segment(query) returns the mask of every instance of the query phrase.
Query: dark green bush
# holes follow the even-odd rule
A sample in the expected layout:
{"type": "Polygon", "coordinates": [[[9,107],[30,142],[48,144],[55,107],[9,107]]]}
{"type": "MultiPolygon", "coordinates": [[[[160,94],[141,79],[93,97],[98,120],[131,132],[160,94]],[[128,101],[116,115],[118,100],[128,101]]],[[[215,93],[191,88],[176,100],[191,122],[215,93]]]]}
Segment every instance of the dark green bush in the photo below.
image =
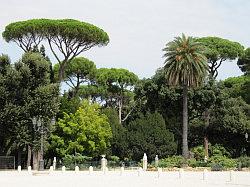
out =
{"type": "Polygon", "coordinates": [[[127,140],[129,147],[129,154],[130,158],[136,161],[140,161],[146,151],[147,155],[148,161],[152,161],[155,159],[155,155],[157,155],[161,158],[165,158],[167,156],[176,154],[177,145],[174,139],[174,134],[167,129],[166,130],[166,125],[163,117],[160,113],[154,112],[156,113],[148,113],[140,115],[139,117],[132,121],[126,126],[127,130],[127,140]]]}
{"type": "Polygon", "coordinates": [[[221,145],[217,144],[216,144],[210,147],[210,156],[224,156],[229,157],[231,156],[229,152],[221,145]]]}
{"type": "Polygon", "coordinates": [[[250,168],[250,157],[240,157],[236,160],[238,161],[238,166],[239,164],[240,162],[241,164],[241,168],[250,168]]]}

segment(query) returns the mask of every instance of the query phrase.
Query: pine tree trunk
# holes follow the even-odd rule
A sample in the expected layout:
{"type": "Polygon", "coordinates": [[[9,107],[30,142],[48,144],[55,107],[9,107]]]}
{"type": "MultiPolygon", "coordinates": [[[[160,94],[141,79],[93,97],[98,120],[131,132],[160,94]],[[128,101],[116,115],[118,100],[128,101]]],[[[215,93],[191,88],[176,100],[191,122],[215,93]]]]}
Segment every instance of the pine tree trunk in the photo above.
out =
{"type": "Polygon", "coordinates": [[[208,150],[208,143],[209,145],[208,137],[208,133],[207,131],[209,126],[210,114],[209,109],[207,108],[204,113],[205,126],[204,127],[204,145],[205,155],[208,160],[209,155],[208,150]]]}
{"type": "Polygon", "coordinates": [[[64,74],[65,64],[63,63],[61,63],[59,67],[59,76],[58,74],[59,77],[58,78],[60,83],[64,78],[64,74]]]}
{"type": "Polygon", "coordinates": [[[121,125],[122,121],[122,99],[120,98],[118,102],[118,108],[119,122],[121,125]]]}
{"type": "Polygon", "coordinates": [[[27,168],[30,166],[31,162],[31,148],[28,144],[27,153],[27,168]]]}
{"type": "Polygon", "coordinates": [[[21,150],[22,149],[18,148],[18,166],[21,166],[21,150]]]}
{"type": "Polygon", "coordinates": [[[187,85],[184,85],[183,90],[183,124],[182,141],[182,154],[185,159],[187,159],[189,155],[188,148],[188,102],[187,104],[188,98],[188,89],[187,85]]]}
{"type": "Polygon", "coordinates": [[[34,170],[38,170],[38,151],[35,151],[34,149],[33,154],[33,168],[34,170]]]}
{"type": "Polygon", "coordinates": [[[205,157],[207,160],[209,156],[208,149],[208,143],[209,145],[208,140],[208,138],[205,134],[204,139],[204,147],[205,153],[205,157]]]}

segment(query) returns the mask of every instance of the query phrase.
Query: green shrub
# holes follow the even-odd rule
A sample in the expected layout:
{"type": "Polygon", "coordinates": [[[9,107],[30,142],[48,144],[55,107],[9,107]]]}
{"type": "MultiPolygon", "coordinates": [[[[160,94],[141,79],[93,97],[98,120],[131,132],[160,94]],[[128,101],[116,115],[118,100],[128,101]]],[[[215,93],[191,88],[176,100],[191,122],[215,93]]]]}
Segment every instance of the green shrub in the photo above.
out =
{"type": "Polygon", "coordinates": [[[240,157],[236,160],[238,161],[238,166],[240,162],[241,165],[241,168],[250,168],[250,157],[240,157]]]}
{"type": "Polygon", "coordinates": [[[111,167],[119,167],[121,165],[120,162],[120,158],[117,156],[110,156],[110,160],[108,160],[108,166],[111,167]]]}
{"type": "Polygon", "coordinates": [[[208,162],[204,162],[203,160],[189,159],[188,161],[187,159],[188,165],[188,166],[193,167],[208,167],[208,162]]]}
{"type": "MultiPolygon", "coordinates": [[[[217,156],[223,156],[230,157],[230,153],[221,145],[217,144],[213,145],[210,145],[209,148],[209,155],[210,157],[217,156]]],[[[198,161],[204,161],[205,153],[204,146],[200,145],[200,146],[195,147],[191,149],[191,152],[195,153],[194,154],[194,158],[198,161]]]]}
{"type": "Polygon", "coordinates": [[[198,146],[191,149],[191,152],[195,153],[194,154],[194,158],[197,160],[204,160],[205,154],[204,146],[200,145],[202,146],[198,146]]]}
{"type": "Polygon", "coordinates": [[[92,160],[92,157],[84,156],[78,153],[75,154],[77,155],[64,155],[66,156],[62,159],[63,161],[63,163],[65,167],[70,169],[74,169],[75,165],[78,165],[80,168],[84,166],[83,165],[92,160]]]}
{"type": "Polygon", "coordinates": [[[175,167],[181,167],[184,163],[185,165],[185,159],[181,156],[171,156],[173,157],[169,157],[164,159],[160,159],[159,162],[158,166],[161,167],[165,168],[170,167],[168,168],[175,167]]]}
{"type": "Polygon", "coordinates": [[[237,160],[229,158],[225,156],[221,156],[217,155],[218,156],[214,156],[210,157],[208,161],[210,166],[212,169],[216,167],[220,168],[221,170],[223,169],[236,168],[237,164],[237,160]]]}
{"type": "Polygon", "coordinates": [[[221,145],[217,144],[216,144],[212,146],[211,146],[210,151],[210,153],[211,151],[210,156],[224,156],[229,157],[231,156],[229,152],[221,145]]]}

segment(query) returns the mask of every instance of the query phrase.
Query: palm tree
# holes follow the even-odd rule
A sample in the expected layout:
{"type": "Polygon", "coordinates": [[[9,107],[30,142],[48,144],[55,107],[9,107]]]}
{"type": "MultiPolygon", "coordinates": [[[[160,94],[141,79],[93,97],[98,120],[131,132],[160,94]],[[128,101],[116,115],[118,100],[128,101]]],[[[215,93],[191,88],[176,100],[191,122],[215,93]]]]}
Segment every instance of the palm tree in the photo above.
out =
{"type": "Polygon", "coordinates": [[[189,155],[188,148],[188,109],[187,105],[188,101],[188,88],[196,87],[200,85],[203,81],[207,73],[208,67],[206,58],[204,54],[204,48],[201,43],[197,42],[196,38],[190,37],[186,37],[183,33],[181,37],[177,37],[171,42],[167,43],[165,48],[162,50],[166,53],[164,54],[165,60],[165,64],[164,68],[167,81],[169,85],[174,86],[183,86],[183,118],[182,141],[182,153],[183,157],[187,159],[189,155]]]}

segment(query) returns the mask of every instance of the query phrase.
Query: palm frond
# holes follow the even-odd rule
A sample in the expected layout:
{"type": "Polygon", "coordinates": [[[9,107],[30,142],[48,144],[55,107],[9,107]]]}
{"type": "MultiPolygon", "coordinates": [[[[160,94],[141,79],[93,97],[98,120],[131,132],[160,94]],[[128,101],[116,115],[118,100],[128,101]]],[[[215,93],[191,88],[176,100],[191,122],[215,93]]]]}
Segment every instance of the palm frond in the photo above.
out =
{"type": "Polygon", "coordinates": [[[205,47],[200,43],[192,37],[186,37],[183,33],[181,37],[177,37],[172,41],[166,44],[165,48],[163,49],[164,53],[163,57],[165,57],[165,63],[164,68],[166,73],[166,77],[168,84],[174,86],[179,85],[181,86],[186,85],[189,87],[194,87],[198,86],[202,83],[204,79],[207,74],[208,68],[207,60],[204,54],[205,52],[205,47]]]}

